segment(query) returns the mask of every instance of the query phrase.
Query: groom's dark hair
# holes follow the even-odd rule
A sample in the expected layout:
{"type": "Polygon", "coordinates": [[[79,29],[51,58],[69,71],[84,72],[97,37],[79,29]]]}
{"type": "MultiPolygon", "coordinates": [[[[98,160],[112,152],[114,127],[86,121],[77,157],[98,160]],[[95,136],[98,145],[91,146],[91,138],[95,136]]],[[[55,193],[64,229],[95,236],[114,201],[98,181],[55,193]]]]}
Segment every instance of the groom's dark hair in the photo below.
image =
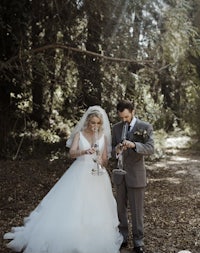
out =
{"type": "Polygon", "coordinates": [[[118,102],[117,107],[117,111],[122,112],[126,109],[127,109],[131,112],[135,109],[134,107],[134,103],[128,100],[122,100],[118,102]]]}

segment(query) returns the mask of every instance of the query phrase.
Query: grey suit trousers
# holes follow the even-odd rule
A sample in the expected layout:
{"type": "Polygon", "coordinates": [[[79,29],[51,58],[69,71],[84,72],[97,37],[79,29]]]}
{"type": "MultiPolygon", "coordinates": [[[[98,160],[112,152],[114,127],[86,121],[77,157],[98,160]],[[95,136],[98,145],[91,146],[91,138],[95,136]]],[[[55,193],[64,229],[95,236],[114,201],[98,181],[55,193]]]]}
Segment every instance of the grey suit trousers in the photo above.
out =
{"type": "Polygon", "coordinates": [[[126,211],[129,203],[132,224],[132,231],[133,241],[134,247],[143,246],[144,244],[143,240],[144,232],[143,224],[144,210],[144,197],[145,189],[144,187],[138,188],[128,187],[126,186],[125,177],[121,182],[120,184],[115,185],[116,187],[116,197],[118,212],[119,219],[120,223],[119,228],[124,238],[124,241],[127,241],[128,233],[128,216],[126,211]]]}

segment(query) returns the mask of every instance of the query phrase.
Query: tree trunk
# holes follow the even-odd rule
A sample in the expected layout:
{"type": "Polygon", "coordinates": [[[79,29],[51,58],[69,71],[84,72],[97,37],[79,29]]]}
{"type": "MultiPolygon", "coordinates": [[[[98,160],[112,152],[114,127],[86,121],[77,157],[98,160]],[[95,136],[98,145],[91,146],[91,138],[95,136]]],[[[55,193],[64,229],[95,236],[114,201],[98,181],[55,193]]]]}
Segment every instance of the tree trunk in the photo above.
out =
{"type": "Polygon", "coordinates": [[[7,151],[8,139],[11,130],[10,123],[10,97],[9,84],[5,82],[7,81],[1,79],[0,82],[0,158],[2,158],[6,152],[7,151]]]}
{"type": "MultiPolygon", "coordinates": [[[[32,119],[37,122],[39,127],[42,127],[43,121],[44,109],[43,105],[44,89],[43,90],[44,76],[45,74],[43,70],[43,56],[41,55],[35,55],[33,56],[32,65],[32,103],[33,101],[32,110],[32,119]]],[[[33,1],[32,4],[32,12],[33,10],[32,17],[32,44],[33,48],[35,48],[39,47],[41,43],[39,34],[42,32],[42,28],[40,28],[39,23],[42,22],[43,12],[44,11],[41,5],[40,1],[33,1]]]]}
{"type": "MultiPolygon", "coordinates": [[[[101,102],[102,88],[101,82],[102,78],[100,68],[100,60],[94,56],[86,55],[84,60],[83,56],[82,59],[83,61],[78,64],[83,97],[83,103],[88,106],[99,104],[100,106],[101,102]]],[[[86,45],[86,49],[93,52],[100,53],[99,49],[99,45],[101,42],[102,27],[101,20],[101,15],[100,10],[98,7],[98,3],[96,7],[93,2],[88,1],[86,4],[85,9],[87,13],[88,21],[88,26],[87,28],[88,32],[86,45]]]]}

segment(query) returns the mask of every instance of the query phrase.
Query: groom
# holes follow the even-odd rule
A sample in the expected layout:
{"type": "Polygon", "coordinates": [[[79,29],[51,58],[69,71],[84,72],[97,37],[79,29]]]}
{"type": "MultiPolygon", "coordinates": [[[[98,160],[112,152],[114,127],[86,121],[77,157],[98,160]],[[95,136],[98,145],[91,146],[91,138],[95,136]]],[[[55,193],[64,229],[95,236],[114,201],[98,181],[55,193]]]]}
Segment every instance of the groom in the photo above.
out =
{"type": "Polygon", "coordinates": [[[119,219],[120,223],[119,227],[124,239],[122,246],[127,247],[128,233],[127,204],[129,203],[132,221],[132,234],[133,238],[134,252],[139,253],[145,253],[143,248],[144,244],[143,240],[144,234],[143,224],[144,210],[144,196],[146,184],[146,173],[144,161],[144,156],[153,154],[154,150],[153,131],[152,125],[135,117],[135,109],[133,104],[130,101],[124,100],[117,103],[117,112],[121,120],[121,121],[115,124],[112,129],[112,139],[113,155],[117,158],[121,151],[122,152],[123,158],[123,168],[127,173],[124,175],[118,174],[115,169],[113,172],[113,182],[116,188],[116,197],[119,219]],[[126,139],[122,141],[121,139],[123,126],[126,121],[129,125],[129,128],[126,139]]]}

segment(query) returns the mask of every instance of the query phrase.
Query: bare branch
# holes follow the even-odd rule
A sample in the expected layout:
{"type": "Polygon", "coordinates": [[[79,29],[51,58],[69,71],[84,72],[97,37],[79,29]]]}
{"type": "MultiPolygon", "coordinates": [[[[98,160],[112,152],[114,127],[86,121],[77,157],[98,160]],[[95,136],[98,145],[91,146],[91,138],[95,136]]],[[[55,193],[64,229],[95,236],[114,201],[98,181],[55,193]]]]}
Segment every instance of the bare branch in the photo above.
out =
{"type": "Polygon", "coordinates": [[[96,56],[94,57],[102,58],[106,60],[112,61],[123,62],[127,62],[134,63],[132,62],[139,63],[152,63],[152,61],[144,60],[139,61],[137,60],[125,58],[120,58],[116,57],[106,56],[102,54],[96,53],[92,51],[79,49],[80,48],[75,48],[68,46],[67,46],[60,44],[49,44],[51,45],[46,45],[42,47],[34,49],[33,50],[35,53],[43,51],[49,49],[54,49],[58,48],[65,49],[67,50],[81,53],[96,56]]]}
{"type": "Polygon", "coordinates": [[[25,57],[29,54],[32,53],[38,53],[46,50],[53,49],[55,49],[54,50],[59,48],[65,50],[76,52],[89,55],[106,60],[116,62],[123,62],[134,63],[146,64],[150,64],[154,62],[151,60],[137,60],[125,58],[121,58],[108,56],[91,51],[87,50],[83,50],[79,48],[76,48],[65,45],[59,44],[50,44],[37,48],[33,49],[25,53],[23,53],[20,51],[19,55],[17,55],[11,58],[7,61],[5,62],[1,61],[0,64],[0,69],[2,69],[13,62],[14,61],[20,58],[21,59],[25,57]]]}

